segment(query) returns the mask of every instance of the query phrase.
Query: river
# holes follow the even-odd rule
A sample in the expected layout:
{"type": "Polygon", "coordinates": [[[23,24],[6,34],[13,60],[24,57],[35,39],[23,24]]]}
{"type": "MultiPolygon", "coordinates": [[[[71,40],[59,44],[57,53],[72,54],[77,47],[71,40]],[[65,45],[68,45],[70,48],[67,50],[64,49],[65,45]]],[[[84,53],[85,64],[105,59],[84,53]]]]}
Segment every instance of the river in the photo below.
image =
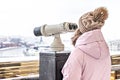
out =
{"type": "Polygon", "coordinates": [[[38,54],[37,56],[27,56],[22,52],[26,49],[22,47],[13,47],[15,48],[10,48],[0,49],[0,62],[14,61],[20,61],[33,60],[38,60],[39,58],[38,54]]]}

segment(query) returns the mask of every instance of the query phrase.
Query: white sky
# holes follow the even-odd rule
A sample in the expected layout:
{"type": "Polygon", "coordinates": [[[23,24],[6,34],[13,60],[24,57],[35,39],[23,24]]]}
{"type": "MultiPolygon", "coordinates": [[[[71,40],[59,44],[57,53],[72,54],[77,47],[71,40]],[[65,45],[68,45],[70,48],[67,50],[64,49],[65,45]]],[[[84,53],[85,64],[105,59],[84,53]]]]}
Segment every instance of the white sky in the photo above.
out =
{"type": "Polygon", "coordinates": [[[30,36],[34,36],[33,33],[34,26],[35,27],[37,27],[44,24],[58,24],[64,22],[73,22],[78,23],[78,20],[81,15],[89,11],[91,11],[98,7],[103,6],[107,7],[107,8],[109,12],[109,17],[105,25],[102,30],[104,35],[107,40],[118,39],[120,38],[120,27],[120,12],[118,8],[120,8],[120,0],[0,0],[0,35],[11,36],[11,35],[30,36]]]}

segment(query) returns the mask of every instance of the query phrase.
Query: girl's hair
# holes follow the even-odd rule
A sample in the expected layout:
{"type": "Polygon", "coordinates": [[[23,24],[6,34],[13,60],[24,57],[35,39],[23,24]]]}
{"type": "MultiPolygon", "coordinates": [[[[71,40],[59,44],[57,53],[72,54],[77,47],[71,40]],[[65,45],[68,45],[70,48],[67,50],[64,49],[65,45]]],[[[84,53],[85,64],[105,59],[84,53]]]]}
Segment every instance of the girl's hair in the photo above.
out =
{"type": "Polygon", "coordinates": [[[73,46],[74,45],[75,46],[76,41],[80,35],[82,35],[82,33],[81,33],[79,27],[75,32],[74,36],[71,38],[73,46]]]}
{"type": "MultiPolygon", "coordinates": [[[[93,20],[94,22],[98,22],[104,24],[104,22],[108,18],[108,12],[107,9],[105,7],[100,7],[94,10],[92,16],[93,16],[93,20]]],[[[71,39],[72,40],[72,43],[75,47],[76,41],[80,35],[84,34],[80,31],[80,23],[79,23],[79,28],[75,32],[74,36],[71,39]]],[[[98,29],[98,27],[95,28],[94,29],[98,29]]],[[[101,27],[99,27],[100,29],[101,27]]],[[[81,19],[81,18],[80,18],[81,19]]],[[[92,30],[93,30],[93,29],[92,30]]]]}

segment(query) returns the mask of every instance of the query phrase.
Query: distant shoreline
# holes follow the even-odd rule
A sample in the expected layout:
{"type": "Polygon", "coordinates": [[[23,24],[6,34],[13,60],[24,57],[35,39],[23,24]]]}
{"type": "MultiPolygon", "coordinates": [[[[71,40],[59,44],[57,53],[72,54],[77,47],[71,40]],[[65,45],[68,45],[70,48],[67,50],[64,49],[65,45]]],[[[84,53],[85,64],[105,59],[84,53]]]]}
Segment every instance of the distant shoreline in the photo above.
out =
{"type": "Polygon", "coordinates": [[[20,47],[7,47],[5,48],[0,48],[0,51],[4,51],[7,50],[19,48],[20,47]]]}

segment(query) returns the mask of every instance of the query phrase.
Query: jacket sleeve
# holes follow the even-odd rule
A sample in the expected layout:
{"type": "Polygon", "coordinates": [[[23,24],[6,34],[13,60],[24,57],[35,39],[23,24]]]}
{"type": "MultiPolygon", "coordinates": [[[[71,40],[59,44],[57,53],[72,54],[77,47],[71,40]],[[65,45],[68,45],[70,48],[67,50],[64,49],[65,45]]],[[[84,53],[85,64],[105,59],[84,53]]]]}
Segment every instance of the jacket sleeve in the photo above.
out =
{"type": "Polygon", "coordinates": [[[81,80],[81,77],[83,69],[83,54],[80,50],[79,48],[75,48],[71,53],[64,66],[62,70],[63,78],[63,80],[81,80]]]}

